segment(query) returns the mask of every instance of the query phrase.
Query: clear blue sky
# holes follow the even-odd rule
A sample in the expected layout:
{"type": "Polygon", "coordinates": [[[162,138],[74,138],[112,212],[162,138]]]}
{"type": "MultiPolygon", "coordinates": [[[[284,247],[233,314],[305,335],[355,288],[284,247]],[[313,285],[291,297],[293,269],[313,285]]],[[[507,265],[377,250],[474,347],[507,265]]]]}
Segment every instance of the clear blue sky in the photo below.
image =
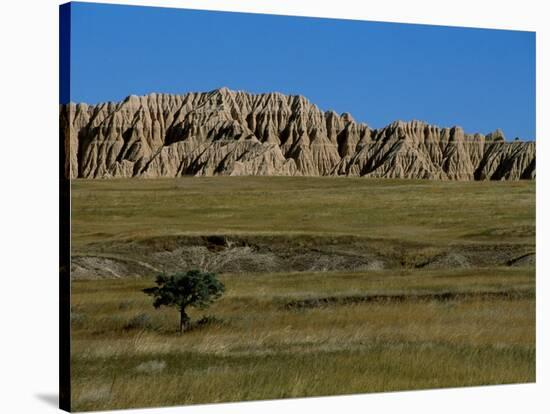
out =
{"type": "Polygon", "coordinates": [[[92,103],[120,100],[131,94],[144,95],[152,92],[183,93],[191,91],[208,91],[222,86],[256,93],[277,91],[288,94],[302,94],[322,109],[349,112],[357,119],[377,129],[397,119],[406,120],[417,119],[444,126],[460,125],[468,132],[486,133],[500,127],[509,139],[519,136],[525,139],[535,139],[535,34],[531,32],[473,29],[312,18],[200,11],[162,8],[73,3],[71,34],[71,101],[92,103]]]}

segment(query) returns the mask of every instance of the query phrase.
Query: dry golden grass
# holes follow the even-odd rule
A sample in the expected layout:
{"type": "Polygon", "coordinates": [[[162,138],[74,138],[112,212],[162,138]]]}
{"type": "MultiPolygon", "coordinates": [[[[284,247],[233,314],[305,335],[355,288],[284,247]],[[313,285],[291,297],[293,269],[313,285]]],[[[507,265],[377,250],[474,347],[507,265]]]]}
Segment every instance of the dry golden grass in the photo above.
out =
{"type": "MultiPolygon", "coordinates": [[[[190,312],[195,322],[208,315],[208,321],[179,337],[177,312],[172,309],[155,310],[142,289],[153,284],[152,278],[72,281],[72,397],[74,410],[106,409],[309,396],[474,385],[528,382],[535,381],[535,271],[528,261],[518,267],[504,266],[506,259],[489,262],[464,263],[471,268],[430,270],[417,268],[439,253],[466,246],[476,252],[479,245],[492,255],[509,249],[517,255],[535,252],[535,182],[455,182],[297,177],[215,177],[143,180],[76,180],[72,182],[72,254],[109,257],[128,262],[145,260],[132,242],[139,239],[150,254],[166,250],[163,246],[174,235],[262,235],[269,243],[281,235],[289,239],[288,254],[305,242],[316,245],[338,236],[339,242],[329,247],[347,255],[347,242],[353,243],[352,253],[367,254],[362,249],[376,240],[376,248],[388,258],[396,251],[392,270],[279,273],[251,273],[248,268],[237,274],[221,274],[228,292],[208,310],[190,312]],[[389,300],[368,301],[374,294],[389,300]]],[[[448,261],[439,266],[461,266],[448,261]]]]}
{"type": "Polygon", "coordinates": [[[206,314],[216,316],[214,322],[177,336],[177,312],[171,309],[154,310],[141,289],[152,284],[152,279],[77,281],[73,282],[73,400],[75,410],[101,409],[274,398],[535,381],[535,335],[534,272],[525,269],[496,268],[480,270],[332,273],[223,275],[228,294],[206,311],[193,311],[194,321],[206,314]],[[361,303],[350,305],[336,304],[308,309],[288,310],[284,304],[295,299],[363,294],[398,294],[412,295],[416,293],[510,291],[531,292],[525,297],[516,299],[496,298],[490,300],[477,298],[452,301],[430,300],[405,300],[399,303],[361,303]],[[127,330],[128,323],[141,314],[148,324],[127,330]]]}
{"type": "Polygon", "coordinates": [[[535,227],[535,181],[477,182],[373,179],[336,177],[183,177],[175,179],[133,180],[72,180],[72,246],[78,249],[87,243],[121,239],[129,239],[184,234],[349,235],[407,241],[442,242],[469,241],[503,243],[534,243],[535,227]]]}

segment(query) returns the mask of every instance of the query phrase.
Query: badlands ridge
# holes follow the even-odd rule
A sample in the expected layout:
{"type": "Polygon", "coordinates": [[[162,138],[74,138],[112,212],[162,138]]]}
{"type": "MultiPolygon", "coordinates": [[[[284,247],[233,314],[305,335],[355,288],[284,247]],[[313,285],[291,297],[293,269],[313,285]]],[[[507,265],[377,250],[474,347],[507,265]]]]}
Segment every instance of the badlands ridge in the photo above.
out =
{"type": "Polygon", "coordinates": [[[118,103],[109,102],[92,105],[71,103],[60,107],[60,129],[65,148],[65,174],[71,178],[172,177],[184,175],[207,176],[219,175],[348,176],[421,179],[482,180],[535,179],[535,142],[506,141],[500,130],[487,134],[467,134],[459,127],[443,128],[418,121],[397,121],[381,129],[372,129],[363,123],[355,122],[350,114],[323,111],[302,96],[274,93],[254,94],[222,88],[209,92],[180,95],[154,94],[139,97],[133,95],[118,103]]]}

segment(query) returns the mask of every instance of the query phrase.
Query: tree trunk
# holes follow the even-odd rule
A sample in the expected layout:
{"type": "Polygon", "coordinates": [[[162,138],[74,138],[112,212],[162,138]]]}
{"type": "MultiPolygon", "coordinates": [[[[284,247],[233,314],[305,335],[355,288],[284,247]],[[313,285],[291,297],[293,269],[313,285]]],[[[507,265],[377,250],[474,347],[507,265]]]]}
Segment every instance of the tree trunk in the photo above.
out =
{"type": "Polygon", "coordinates": [[[188,329],[190,319],[186,313],[184,308],[183,307],[180,311],[180,334],[181,334],[188,329]]]}

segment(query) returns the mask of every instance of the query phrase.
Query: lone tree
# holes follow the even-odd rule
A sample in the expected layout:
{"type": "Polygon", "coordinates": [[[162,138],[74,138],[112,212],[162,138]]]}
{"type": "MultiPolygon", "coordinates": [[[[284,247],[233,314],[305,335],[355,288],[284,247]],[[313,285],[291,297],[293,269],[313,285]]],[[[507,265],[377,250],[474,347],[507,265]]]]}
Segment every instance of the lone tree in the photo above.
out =
{"type": "Polygon", "coordinates": [[[224,285],[218,280],[216,273],[206,272],[202,272],[198,270],[192,270],[184,273],[180,272],[171,275],[161,274],[157,276],[156,281],[157,286],[149,288],[143,289],[143,292],[154,297],[153,307],[157,308],[164,306],[176,307],[180,313],[180,334],[189,328],[190,319],[186,312],[186,308],[189,306],[202,309],[208,307],[211,303],[222,295],[225,289],[224,285]]]}

